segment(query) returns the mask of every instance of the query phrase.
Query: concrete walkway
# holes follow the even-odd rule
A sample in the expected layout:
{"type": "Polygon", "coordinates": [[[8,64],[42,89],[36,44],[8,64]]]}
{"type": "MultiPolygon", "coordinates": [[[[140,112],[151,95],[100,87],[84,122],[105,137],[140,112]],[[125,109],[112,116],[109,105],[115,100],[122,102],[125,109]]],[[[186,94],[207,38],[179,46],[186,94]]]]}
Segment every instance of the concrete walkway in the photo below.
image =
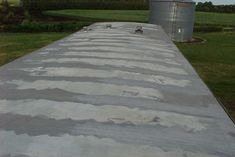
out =
{"type": "Polygon", "coordinates": [[[87,28],[17,60],[0,68],[0,157],[235,157],[235,126],[211,93],[190,65],[160,27],[154,25],[137,23],[120,23],[99,23],[92,25],[87,28]],[[143,26],[143,33],[135,33],[136,26],[143,26]]]}

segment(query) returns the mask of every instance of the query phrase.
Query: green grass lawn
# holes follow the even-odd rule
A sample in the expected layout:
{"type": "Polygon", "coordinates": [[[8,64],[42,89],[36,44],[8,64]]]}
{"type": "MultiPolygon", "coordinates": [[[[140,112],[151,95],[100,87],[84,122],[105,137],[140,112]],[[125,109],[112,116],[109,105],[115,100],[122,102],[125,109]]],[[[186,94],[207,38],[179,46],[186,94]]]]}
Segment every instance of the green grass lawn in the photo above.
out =
{"type": "Polygon", "coordinates": [[[235,26],[235,14],[219,13],[212,13],[200,12],[196,12],[196,20],[195,18],[196,23],[205,24],[227,25],[231,25],[235,26]]]}
{"type": "Polygon", "coordinates": [[[0,33],[0,65],[2,65],[33,51],[49,44],[54,41],[59,39],[69,34],[67,33],[0,33]]]}
{"type": "Polygon", "coordinates": [[[224,33],[220,32],[218,33],[198,33],[194,35],[203,38],[207,40],[207,42],[203,44],[190,44],[178,43],[177,45],[181,51],[190,62],[196,70],[200,76],[212,91],[215,95],[226,107],[230,113],[231,116],[235,119],[235,32],[228,32],[224,33]]]}
{"type": "MultiPolygon", "coordinates": [[[[146,10],[51,10],[53,11],[48,11],[44,12],[45,14],[50,15],[57,16],[70,17],[78,19],[86,20],[99,21],[109,21],[107,20],[114,21],[130,21],[147,22],[148,20],[148,11],[146,10]]],[[[196,12],[196,15],[195,22],[201,24],[210,24],[229,25],[235,25],[235,14],[214,13],[198,12],[196,12]]]]}

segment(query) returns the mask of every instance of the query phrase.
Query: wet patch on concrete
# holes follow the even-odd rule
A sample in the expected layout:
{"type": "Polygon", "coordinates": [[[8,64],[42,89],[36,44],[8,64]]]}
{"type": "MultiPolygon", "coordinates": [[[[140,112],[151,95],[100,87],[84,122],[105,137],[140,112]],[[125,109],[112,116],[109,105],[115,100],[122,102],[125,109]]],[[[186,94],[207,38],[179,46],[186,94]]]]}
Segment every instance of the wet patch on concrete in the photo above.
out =
{"type": "Polygon", "coordinates": [[[15,155],[7,154],[5,155],[0,155],[0,157],[32,157],[30,156],[21,154],[15,155]]]}
{"type": "Polygon", "coordinates": [[[59,67],[61,68],[56,67],[52,67],[48,68],[39,67],[37,68],[30,68],[18,69],[23,71],[30,72],[31,77],[32,76],[39,76],[60,77],[88,77],[109,78],[117,78],[133,80],[145,81],[163,85],[172,85],[174,86],[185,87],[190,85],[191,81],[187,80],[180,80],[172,78],[159,75],[146,75],[139,73],[134,73],[116,70],[115,71],[103,70],[88,69],[82,68],[73,68],[59,67]]]}
{"type": "MultiPolygon", "coordinates": [[[[156,154],[158,154],[158,157],[182,157],[186,155],[193,157],[220,157],[216,155],[212,155],[205,153],[197,153],[183,150],[179,149],[167,150],[163,150],[158,147],[154,147],[146,145],[131,144],[127,144],[119,143],[112,139],[108,138],[99,138],[92,136],[76,136],[64,135],[60,137],[50,137],[46,135],[39,136],[35,137],[24,135],[16,135],[10,132],[0,132],[5,138],[8,142],[9,149],[3,149],[2,154],[13,154],[10,152],[17,152],[13,155],[23,154],[27,154],[27,156],[40,157],[44,156],[51,157],[65,157],[63,156],[70,157],[78,156],[87,157],[102,157],[106,156],[117,157],[131,157],[129,156],[141,157],[145,156],[152,157],[156,157],[156,154]],[[24,149],[24,147],[20,147],[20,142],[22,146],[23,145],[28,145],[27,149],[24,149]],[[19,145],[19,148],[14,146],[19,145]]],[[[1,146],[4,148],[7,146],[5,144],[1,146]]]]}
{"type": "Polygon", "coordinates": [[[120,86],[108,84],[95,83],[89,82],[80,82],[60,81],[39,80],[32,82],[28,82],[21,80],[12,80],[14,81],[9,81],[6,83],[12,84],[17,86],[17,89],[23,90],[26,89],[33,89],[37,90],[52,89],[59,89],[74,93],[92,95],[107,95],[114,96],[135,97],[139,97],[158,100],[159,99],[163,99],[163,95],[156,89],[150,88],[136,87],[126,86],[124,85],[120,86]],[[133,93],[138,93],[136,94],[131,94],[133,93]]]}
{"type": "Polygon", "coordinates": [[[134,67],[140,68],[147,69],[155,71],[160,71],[166,73],[172,73],[182,75],[187,75],[187,72],[185,71],[181,68],[171,67],[167,67],[159,64],[145,63],[138,62],[134,61],[115,60],[109,59],[105,59],[79,58],[60,58],[56,59],[46,59],[39,62],[46,63],[71,63],[75,62],[82,63],[87,63],[93,65],[109,65],[117,67],[121,67],[136,68],[134,67]]]}
{"type": "Polygon", "coordinates": [[[208,120],[204,118],[200,118],[187,115],[179,114],[171,112],[158,111],[148,110],[141,110],[137,108],[132,109],[124,106],[113,106],[109,105],[99,106],[95,106],[90,104],[86,104],[66,102],[59,102],[44,100],[24,100],[18,101],[0,100],[0,113],[13,113],[23,115],[38,116],[40,115],[60,120],[61,119],[87,120],[93,120],[99,122],[112,122],[116,124],[128,124],[141,125],[145,124],[152,125],[160,125],[166,127],[172,127],[177,126],[185,129],[186,130],[201,131],[206,130],[208,124],[202,121],[208,120]]]}
{"type": "Polygon", "coordinates": [[[235,132],[229,132],[228,134],[233,138],[235,139],[235,132]]]}
{"type": "Polygon", "coordinates": [[[122,55],[124,54],[117,52],[119,51],[111,51],[103,52],[95,51],[97,52],[91,51],[83,51],[81,52],[72,51],[68,52],[64,52],[63,54],[59,54],[62,56],[70,57],[68,56],[75,57],[80,57],[78,58],[84,57],[82,58],[88,57],[104,59],[107,58],[107,59],[124,60],[144,62],[157,63],[157,62],[164,63],[172,65],[181,65],[181,64],[177,62],[172,59],[162,58],[156,58],[156,57],[139,54],[128,54],[122,55]]]}

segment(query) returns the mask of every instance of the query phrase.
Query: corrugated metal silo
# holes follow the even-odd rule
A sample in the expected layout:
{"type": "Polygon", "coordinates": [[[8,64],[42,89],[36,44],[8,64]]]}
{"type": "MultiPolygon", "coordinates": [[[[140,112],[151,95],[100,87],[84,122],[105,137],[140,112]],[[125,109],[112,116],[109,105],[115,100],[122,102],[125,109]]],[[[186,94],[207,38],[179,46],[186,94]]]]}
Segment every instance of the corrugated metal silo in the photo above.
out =
{"type": "Polygon", "coordinates": [[[149,23],[161,25],[164,29],[166,33],[170,36],[172,40],[182,42],[188,41],[192,40],[193,27],[194,23],[195,8],[195,4],[196,3],[191,0],[150,0],[150,12],[149,23]]]}

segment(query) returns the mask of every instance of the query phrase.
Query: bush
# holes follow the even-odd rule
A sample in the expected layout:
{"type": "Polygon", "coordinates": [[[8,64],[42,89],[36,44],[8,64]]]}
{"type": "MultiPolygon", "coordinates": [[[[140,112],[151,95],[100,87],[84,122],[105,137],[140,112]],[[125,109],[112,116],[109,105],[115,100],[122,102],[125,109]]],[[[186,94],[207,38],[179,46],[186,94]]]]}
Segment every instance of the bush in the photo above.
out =
{"type": "Polygon", "coordinates": [[[194,32],[222,32],[223,30],[223,26],[215,25],[195,25],[194,28],[194,32]]]}
{"type": "Polygon", "coordinates": [[[0,3],[0,11],[3,13],[8,13],[9,11],[10,6],[8,2],[9,1],[2,1],[4,2],[0,3]]]}
{"type": "Polygon", "coordinates": [[[6,1],[3,2],[5,3],[1,3],[0,6],[0,24],[13,24],[21,22],[23,18],[22,14],[23,10],[22,8],[9,6],[8,2],[6,1]]]}
{"type": "Polygon", "coordinates": [[[71,32],[76,31],[82,28],[83,27],[91,24],[90,22],[86,22],[72,23],[60,23],[46,24],[31,22],[23,20],[22,24],[16,25],[5,25],[2,29],[2,31],[11,32],[65,32],[67,31],[71,32]]]}
{"type": "Polygon", "coordinates": [[[121,9],[125,10],[126,9],[147,9],[148,7],[148,1],[146,0],[22,0],[22,4],[25,9],[32,11],[52,10],[61,9],[121,9]]]}
{"type": "Polygon", "coordinates": [[[9,5],[8,1],[4,1],[1,3],[0,1],[0,24],[5,23],[5,22],[7,19],[9,15],[8,16],[9,10],[9,5]]]}

